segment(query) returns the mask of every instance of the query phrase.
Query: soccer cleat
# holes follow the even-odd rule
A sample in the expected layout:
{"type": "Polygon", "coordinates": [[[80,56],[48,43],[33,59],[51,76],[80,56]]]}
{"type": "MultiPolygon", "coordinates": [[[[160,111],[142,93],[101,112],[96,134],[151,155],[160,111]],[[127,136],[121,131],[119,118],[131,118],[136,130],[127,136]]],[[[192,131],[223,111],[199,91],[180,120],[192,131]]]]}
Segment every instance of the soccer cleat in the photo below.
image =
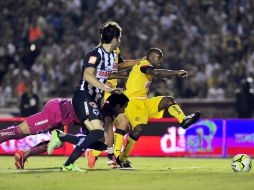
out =
{"type": "Polygon", "coordinates": [[[87,161],[88,163],[87,164],[90,169],[94,168],[96,161],[98,158],[92,154],[92,150],[88,150],[90,151],[86,151],[87,161]]]}
{"type": "Polygon", "coordinates": [[[24,168],[24,164],[26,161],[27,160],[24,155],[25,153],[25,151],[19,150],[21,151],[17,151],[14,155],[15,163],[16,168],[19,170],[25,169],[24,168]]]}
{"type": "Polygon", "coordinates": [[[121,168],[121,166],[123,163],[124,162],[120,160],[119,155],[116,159],[116,164],[120,166],[121,168]]]}
{"type": "Polygon", "coordinates": [[[76,166],[77,165],[71,164],[67,166],[63,165],[60,169],[61,171],[68,172],[74,171],[81,172],[86,172],[86,170],[81,169],[76,166]]]}
{"type": "Polygon", "coordinates": [[[201,115],[201,113],[197,111],[198,112],[196,112],[185,117],[182,123],[180,124],[182,128],[186,129],[191,125],[198,121],[201,115]]]}
{"type": "Polygon", "coordinates": [[[122,164],[121,168],[128,169],[132,169],[131,162],[127,160],[125,161],[123,161],[122,164]]]}
{"type": "Polygon", "coordinates": [[[126,161],[122,161],[119,159],[119,155],[116,160],[116,162],[119,167],[117,168],[122,169],[132,169],[131,162],[127,160],[126,161]]]}
{"type": "Polygon", "coordinates": [[[50,156],[54,150],[54,149],[59,148],[62,144],[62,143],[58,136],[58,132],[62,132],[58,130],[53,130],[55,131],[52,131],[51,135],[51,139],[49,143],[48,144],[47,151],[50,156]]]}
{"type": "Polygon", "coordinates": [[[116,168],[120,167],[120,165],[118,165],[116,160],[116,156],[113,154],[112,156],[108,157],[108,159],[106,163],[107,163],[109,167],[113,169],[116,168]]]}

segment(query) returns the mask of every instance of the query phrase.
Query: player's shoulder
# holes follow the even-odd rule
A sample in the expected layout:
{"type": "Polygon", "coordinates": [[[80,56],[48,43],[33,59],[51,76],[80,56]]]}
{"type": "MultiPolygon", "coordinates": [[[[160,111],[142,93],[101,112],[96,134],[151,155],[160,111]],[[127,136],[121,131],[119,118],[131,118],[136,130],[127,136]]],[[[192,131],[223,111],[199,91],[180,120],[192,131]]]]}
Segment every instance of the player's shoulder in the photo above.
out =
{"type": "Polygon", "coordinates": [[[95,65],[97,63],[101,60],[101,54],[99,50],[99,47],[98,46],[94,48],[89,51],[85,56],[85,58],[83,64],[91,64],[95,65]]]}
{"type": "Polygon", "coordinates": [[[87,55],[90,56],[100,56],[101,55],[100,52],[100,48],[101,47],[97,46],[95,47],[88,52],[87,55]]]}
{"type": "Polygon", "coordinates": [[[141,66],[139,67],[147,66],[151,66],[151,64],[146,60],[141,60],[137,65],[141,66]]]}
{"type": "Polygon", "coordinates": [[[142,60],[138,63],[140,64],[138,64],[133,67],[137,66],[136,67],[137,70],[142,72],[143,69],[145,68],[145,69],[154,67],[146,60],[142,60]]]}

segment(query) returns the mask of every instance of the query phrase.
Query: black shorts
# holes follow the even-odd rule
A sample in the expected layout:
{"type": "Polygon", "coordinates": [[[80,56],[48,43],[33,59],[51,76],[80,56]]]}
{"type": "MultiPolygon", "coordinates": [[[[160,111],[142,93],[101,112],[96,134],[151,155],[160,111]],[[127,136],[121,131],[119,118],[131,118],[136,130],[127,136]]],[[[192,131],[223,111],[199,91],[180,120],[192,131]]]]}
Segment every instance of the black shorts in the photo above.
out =
{"type": "Polygon", "coordinates": [[[74,93],[72,100],[72,102],[76,115],[83,124],[86,119],[93,120],[97,119],[102,120],[101,114],[95,101],[91,96],[91,95],[84,91],[76,90],[74,93]]]}

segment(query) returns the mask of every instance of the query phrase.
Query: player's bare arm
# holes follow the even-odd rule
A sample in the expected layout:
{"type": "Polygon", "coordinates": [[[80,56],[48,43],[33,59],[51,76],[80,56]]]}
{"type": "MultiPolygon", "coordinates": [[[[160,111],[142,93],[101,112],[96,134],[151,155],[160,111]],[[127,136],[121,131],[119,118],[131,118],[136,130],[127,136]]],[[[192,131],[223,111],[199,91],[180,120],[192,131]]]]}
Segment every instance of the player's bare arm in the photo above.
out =
{"type": "Polygon", "coordinates": [[[95,68],[91,67],[87,67],[89,68],[86,68],[83,74],[83,79],[85,80],[93,86],[98,88],[106,92],[122,91],[120,90],[122,89],[115,88],[111,88],[106,85],[102,83],[98,80],[97,79],[95,75],[95,68]]]}
{"type": "Polygon", "coordinates": [[[108,79],[126,79],[128,77],[129,73],[130,70],[126,69],[118,72],[115,72],[111,73],[108,79]]]}
{"type": "Polygon", "coordinates": [[[188,76],[188,72],[184,70],[175,70],[159,69],[155,69],[151,66],[145,66],[147,67],[142,67],[140,68],[141,72],[145,73],[146,74],[151,75],[157,78],[168,78],[177,76],[178,77],[186,77],[188,76]]]}
{"type": "Polygon", "coordinates": [[[135,65],[139,63],[142,59],[137,59],[135,60],[124,60],[123,63],[122,63],[118,65],[118,69],[120,70],[133,67],[135,65]]]}

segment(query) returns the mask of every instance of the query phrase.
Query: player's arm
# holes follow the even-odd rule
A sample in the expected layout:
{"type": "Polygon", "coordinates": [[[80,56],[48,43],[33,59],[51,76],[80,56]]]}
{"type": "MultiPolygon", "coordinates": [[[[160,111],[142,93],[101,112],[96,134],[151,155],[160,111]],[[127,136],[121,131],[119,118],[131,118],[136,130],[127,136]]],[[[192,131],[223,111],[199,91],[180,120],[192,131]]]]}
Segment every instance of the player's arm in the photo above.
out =
{"type": "Polygon", "coordinates": [[[106,116],[104,119],[104,123],[106,135],[105,140],[105,145],[106,143],[108,147],[112,147],[113,145],[114,138],[113,125],[113,121],[112,117],[106,116]]]}
{"type": "Polygon", "coordinates": [[[97,81],[96,74],[96,68],[100,61],[100,59],[101,59],[99,54],[95,52],[91,52],[91,53],[87,55],[84,61],[84,65],[86,65],[86,67],[83,73],[83,80],[87,81],[87,82],[93,86],[102,90],[106,92],[111,92],[117,90],[116,88],[111,88],[104,84],[98,80],[97,81]]]}
{"type": "Polygon", "coordinates": [[[123,59],[119,54],[118,69],[119,70],[130,68],[132,68],[134,65],[139,64],[140,61],[144,59],[146,59],[146,57],[144,57],[141,59],[127,60],[123,60],[123,59]]]}
{"type": "Polygon", "coordinates": [[[88,67],[84,70],[83,75],[83,80],[85,80],[90,84],[93,86],[98,88],[104,91],[109,92],[110,90],[110,88],[106,85],[102,83],[98,80],[97,79],[95,73],[96,69],[92,67],[88,67]]]}
{"type": "Polygon", "coordinates": [[[135,65],[139,63],[142,59],[137,59],[135,60],[123,60],[123,62],[122,62],[118,65],[118,69],[120,70],[133,67],[135,65]]]}
{"type": "Polygon", "coordinates": [[[129,73],[130,70],[126,69],[118,72],[115,72],[111,73],[108,79],[126,79],[128,77],[129,73]]]}
{"type": "Polygon", "coordinates": [[[145,73],[146,74],[151,75],[157,78],[168,78],[176,76],[179,77],[186,77],[188,76],[188,72],[184,70],[175,70],[159,69],[155,69],[151,66],[144,66],[140,68],[141,72],[145,73]]]}

